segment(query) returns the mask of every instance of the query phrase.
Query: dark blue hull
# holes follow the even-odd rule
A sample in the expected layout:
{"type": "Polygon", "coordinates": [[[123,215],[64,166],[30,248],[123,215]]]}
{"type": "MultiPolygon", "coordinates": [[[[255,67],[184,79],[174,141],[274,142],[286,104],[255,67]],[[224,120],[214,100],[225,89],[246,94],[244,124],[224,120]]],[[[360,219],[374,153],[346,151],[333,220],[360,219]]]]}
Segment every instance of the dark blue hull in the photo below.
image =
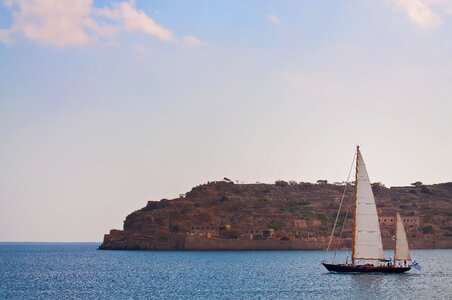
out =
{"type": "Polygon", "coordinates": [[[335,264],[322,263],[328,271],[332,272],[347,273],[403,273],[408,271],[412,268],[408,266],[407,267],[397,266],[376,266],[368,264],[362,265],[357,265],[335,264]]]}

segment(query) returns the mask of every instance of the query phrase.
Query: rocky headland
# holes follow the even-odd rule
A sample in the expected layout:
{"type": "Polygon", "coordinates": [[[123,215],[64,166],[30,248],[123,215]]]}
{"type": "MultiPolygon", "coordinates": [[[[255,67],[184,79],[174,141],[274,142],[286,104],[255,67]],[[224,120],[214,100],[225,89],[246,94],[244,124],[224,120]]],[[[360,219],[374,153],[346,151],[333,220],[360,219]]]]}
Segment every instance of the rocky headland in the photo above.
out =
{"type": "MultiPolygon", "coordinates": [[[[99,249],[120,250],[130,249],[149,250],[243,250],[326,249],[342,196],[346,187],[344,202],[338,222],[332,247],[346,249],[350,247],[353,212],[353,185],[330,184],[320,179],[317,184],[278,181],[273,184],[236,184],[226,179],[223,181],[211,182],[197,186],[184,195],[172,200],[149,201],[145,207],[128,215],[124,222],[123,230],[112,230],[104,236],[104,240],[99,249]]],[[[384,246],[387,250],[393,246],[393,220],[397,207],[404,221],[409,243],[411,248],[452,248],[452,182],[430,185],[425,185],[418,182],[410,186],[386,188],[382,183],[373,183],[373,189],[379,214],[384,246]]]]}

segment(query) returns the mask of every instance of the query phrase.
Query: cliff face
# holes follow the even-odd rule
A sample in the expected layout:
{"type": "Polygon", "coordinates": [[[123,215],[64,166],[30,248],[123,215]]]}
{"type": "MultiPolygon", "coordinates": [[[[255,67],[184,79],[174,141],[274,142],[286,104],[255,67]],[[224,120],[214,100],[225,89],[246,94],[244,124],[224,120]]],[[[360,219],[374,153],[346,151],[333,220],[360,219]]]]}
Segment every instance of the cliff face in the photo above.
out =
{"type": "MultiPolygon", "coordinates": [[[[183,197],[172,200],[151,201],[143,208],[130,214],[125,220],[123,230],[111,230],[105,237],[100,249],[324,249],[330,235],[345,186],[324,183],[320,184],[278,182],[274,184],[237,184],[222,181],[201,185],[194,188],[183,197]]],[[[411,248],[452,248],[452,182],[425,186],[387,188],[380,184],[374,184],[373,188],[379,213],[384,244],[389,249],[392,245],[393,226],[391,222],[397,207],[405,221],[405,227],[411,248]]],[[[353,211],[353,186],[348,185],[333,244],[345,249],[350,246],[353,211]]]]}

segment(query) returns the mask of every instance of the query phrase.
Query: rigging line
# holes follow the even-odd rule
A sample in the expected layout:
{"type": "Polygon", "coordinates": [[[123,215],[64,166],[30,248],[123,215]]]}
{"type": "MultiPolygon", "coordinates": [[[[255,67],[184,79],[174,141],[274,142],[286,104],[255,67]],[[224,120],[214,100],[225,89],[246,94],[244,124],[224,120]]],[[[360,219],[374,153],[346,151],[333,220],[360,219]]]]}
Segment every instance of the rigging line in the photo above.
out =
{"type": "Polygon", "coordinates": [[[345,195],[348,185],[348,184],[353,167],[356,155],[356,152],[355,155],[353,157],[352,163],[350,168],[349,173],[347,178],[345,187],[342,196],[340,204],[336,217],[332,232],[330,237],[327,249],[327,251],[329,251],[334,233],[337,223],[338,219],[345,195]]]}
{"type": "MultiPolygon", "coordinates": [[[[343,233],[344,229],[347,219],[348,214],[348,210],[347,209],[345,215],[341,230],[339,237],[339,240],[343,239],[342,238],[343,233]]],[[[338,249],[339,247],[339,243],[338,241],[337,248],[338,249]]]]}
{"type": "Polygon", "coordinates": [[[339,239],[337,243],[335,248],[334,257],[336,257],[336,251],[340,250],[339,249],[340,242],[342,238],[344,229],[345,227],[345,225],[347,221],[348,216],[348,212],[349,210],[347,209],[345,214],[341,230],[339,235],[339,239]]]}
{"type": "Polygon", "coordinates": [[[347,209],[345,214],[343,222],[339,236],[339,238],[334,249],[334,253],[333,260],[337,259],[336,258],[337,251],[339,250],[340,243],[342,238],[345,225],[347,220],[348,212],[349,210],[347,209]]]}

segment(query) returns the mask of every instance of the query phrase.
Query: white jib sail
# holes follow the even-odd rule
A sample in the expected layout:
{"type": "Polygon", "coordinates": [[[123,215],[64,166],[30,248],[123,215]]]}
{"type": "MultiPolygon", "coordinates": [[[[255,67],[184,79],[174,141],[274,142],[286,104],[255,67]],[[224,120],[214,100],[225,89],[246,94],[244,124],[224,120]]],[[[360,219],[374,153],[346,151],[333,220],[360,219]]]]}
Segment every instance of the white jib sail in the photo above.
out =
{"type": "Polygon", "coordinates": [[[396,229],[396,244],[395,259],[398,260],[410,260],[410,254],[408,242],[405,231],[403,221],[398,212],[396,218],[397,218],[396,229]]]}
{"type": "Polygon", "coordinates": [[[354,255],[354,259],[384,259],[384,255],[380,230],[377,211],[374,197],[364,161],[359,150],[357,152],[358,157],[357,180],[357,192],[356,199],[357,203],[356,212],[354,255]]]}

